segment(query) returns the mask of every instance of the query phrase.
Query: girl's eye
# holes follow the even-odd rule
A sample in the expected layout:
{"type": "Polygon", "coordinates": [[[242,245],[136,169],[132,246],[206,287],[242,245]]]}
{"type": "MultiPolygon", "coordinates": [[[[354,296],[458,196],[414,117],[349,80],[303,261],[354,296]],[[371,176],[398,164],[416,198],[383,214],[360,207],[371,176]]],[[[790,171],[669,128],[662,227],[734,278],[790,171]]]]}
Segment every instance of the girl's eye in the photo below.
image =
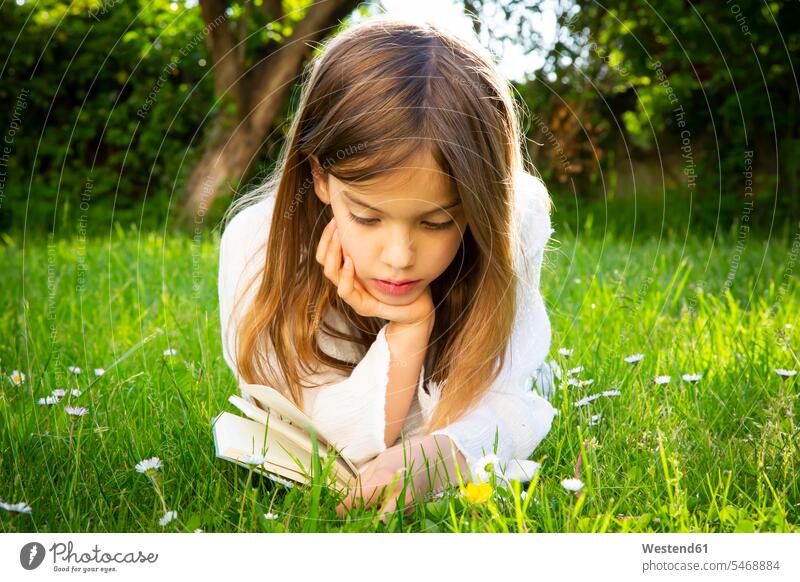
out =
{"type": "Polygon", "coordinates": [[[446,229],[450,227],[454,224],[454,221],[449,221],[443,223],[425,222],[426,228],[433,230],[442,230],[446,229]]]}
{"type": "MultiPolygon", "coordinates": [[[[424,222],[425,228],[432,230],[443,230],[451,227],[454,223],[454,221],[449,221],[442,223],[428,222],[424,222]]],[[[350,219],[359,224],[366,225],[371,225],[377,223],[380,219],[368,219],[360,217],[350,213],[350,219]]]]}
{"type": "Polygon", "coordinates": [[[359,217],[351,213],[350,214],[350,218],[354,221],[359,224],[366,225],[370,225],[375,223],[379,219],[367,219],[359,217]]]}

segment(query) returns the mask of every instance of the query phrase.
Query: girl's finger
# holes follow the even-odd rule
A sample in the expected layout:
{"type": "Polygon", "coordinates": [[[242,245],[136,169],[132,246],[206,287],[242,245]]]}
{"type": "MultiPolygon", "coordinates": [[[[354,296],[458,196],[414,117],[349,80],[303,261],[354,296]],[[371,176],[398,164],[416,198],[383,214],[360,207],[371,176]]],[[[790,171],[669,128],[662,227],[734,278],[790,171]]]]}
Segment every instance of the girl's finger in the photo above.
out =
{"type": "Polygon", "coordinates": [[[362,294],[362,297],[366,292],[366,290],[362,284],[357,280],[356,280],[354,276],[354,287],[358,292],[362,294]]]}
{"type": "Polygon", "coordinates": [[[354,287],[352,262],[350,258],[346,256],[344,262],[344,264],[340,272],[338,287],[337,291],[339,296],[346,301],[353,307],[357,307],[351,303],[352,298],[351,295],[354,291],[354,287]]]}
{"type": "Polygon", "coordinates": [[[352,507],[353,499],[353,493],[352,491],[347,494],[347,495],[342,501],[340,505],[340,506],[344,508],[348,508],[352,507]]]}
{"type": "Polygon", "coordinates": [[[328,249],[324,270],[326,277],[338,286],[340,269],[342,260],[341,246],[338,235],[338,230],[334,230],[328,249]]]}
{"type": "Polygon", "coordinates": [[[360,490],[360,480],[356,480],[350,486],[346,495],[340,504],[336,508],[340,515],[343,516],[345,512],[354,508],[354,504],[358,495],[358,491],[360,490]]]}
{"type": "Polygon", "coordinates": [[[392,515],[395,511],[394,505],[390,504],[385,508],[380,509],[380,518],[383,524],[387,525],[392,515]]]}
{"type": "Polygon", "coordinates": [[[358,289],[360,286],[355,278],[355,270],[352,260],[349,256],[345,258],[345,262],[340,273],[338,292],[339,296],[351,306],[358,313],[364,316],[371,316],[371,313],[366,311],[364,303],[364,294],[358,289]]]}
{"type": "MultiPolygon", "coordinates": [[[[395,492],[382,509],[382,519],[386,524],[389,518],[397,511],[400,499],[400,492],[395,492]]],[[[406,502],[401,508],[405,515],[410,515],[413,511],[414,507],[413,503],[406,502]]]]}
{"type": "Polygon", "coordinates": [[[316,261],[320,264],[324,265],[327,254],[327,251],[330,244],[331,237],[335,224],[335,219],[332,219],[326,226],[323,231],[318,244],[316,255],[316,261]]]}

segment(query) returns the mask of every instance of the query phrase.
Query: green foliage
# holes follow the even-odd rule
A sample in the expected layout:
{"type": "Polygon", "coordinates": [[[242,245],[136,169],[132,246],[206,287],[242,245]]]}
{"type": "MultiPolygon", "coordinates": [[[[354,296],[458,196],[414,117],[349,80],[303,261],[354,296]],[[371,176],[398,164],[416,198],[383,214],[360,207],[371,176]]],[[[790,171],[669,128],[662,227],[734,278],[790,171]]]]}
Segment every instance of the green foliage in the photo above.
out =
{"type": "MultiPolygon", "coordinates": [[[[800,176],[794,160],[800,153],[800,110],[791,56],[800,44],[800,4],[741,0],[734,3],[663,0],[654,4],[625,0],[608,8],[589,0],[562,3],[559,34],[538,78],[517,85],[518,96],[563,145],[570,166],[566,171],[557,158],[533,160],[555,192],[574,194],[583,202],[614,197],[622,187],[627,160],[655,162],[680,154],[681,131],[690,131],[695,182],[691,187],[686,178],[644,185],[637,194],[649,205],[692,197],[692,224],[711,230],[735,225],[744,218],[743,151],[753,149],[755,210],[750,223],[771,228],[773,220],[795,223],[800,219],[800,176]],[[679,105],[686,112],[685,127],[680,126],[674,109],[679,105]],[[620,139],[630,151],[616,151],[620,139]]],[[[169,222],[169,210],[181,203],[188,173],[202,155],[211,121],[231,100],[214,100],[213,77],[199,6],[170,1],[44,0],[4,3],[0,40],[4,49],[0,104],[6,113],[0,125],[5,147],[0,196],[0,232],[20,231],[105,232],[116,221],[154,226],[169,222]]],[[[270,43],[283,41],[303,17],[308,0],[283,1],[284,19],[274,20],[257,0],[251,4],[230,1],[231,27],[246,17],[245,68],[258,64],[270,43]]],[[[468,3],[516,19],[515,27],[500,27],[511,41],[538,39],[526,16],[542,11],[540,4],[527,0],[468,3]]],[[[256,164],[254,180],[273,164],[299,93],[295,86],[256,164]]],[[[220,215],[229,200],[222,198],[212,207],[207,223],[220,215]]],[[[536,127],[530,126],[528,136],[542,142],[536,127]]],[[[628,198],[624,214],[636,213],[628,198]]],[[[366,2],[357,9],[363,15],[369,12],[366,2]]]]}
{"type": "MultiPolygon", "coordinates": [[[[587,141],[593,146],[582,156],[579,146],[564,144],[573,159],[583,163],[584,174],[575,177],[578,193],[597,189],[592,175],[618,171],[609,153],[615,143],[623,140],[628,150],[621,153],[635,165],[649,158],[655,167],[662,160],[667,170],[676,163],[668,157],[682,155],[683,138],[689,137],[697,181],[693,185],[687,180],[670,187],[699,198],[706,207],[715,206],[719,211],[711,225],[726,228],[743,217],[745,151],[754,150],[754,198],[757,209],[753,220],[766,228],[775,220],[796,223],[800,218],[800,172],[792,161],[800,146],[800,103],[791,56],[800,44],[800,6],[796,3],[765,3],[760,0],[689,3],[679,0],[662,0],[654,4],[625,0],[608,5],[588,0],[575,0],[561,5],[559,34],[540,74],[521,91],[532,110],[546,116],[566,102],[583,123],[578,133],[560,132],[561,140],[587,141]],[[607,131],[599,132],[595,129],[608,123],[607,131]]],[[[553,182],[558,180],[560,170],[555,164],[540,163],[541,170],[553,182]]],[[[643,196],[657,195],[648,186],[643,196]]]]}
{"type": "Polygon", "coordinates": [[[0,105],[9,115],[2,126],[9,127],[16,107],[20,129],[13,138],[4,202],[0,211],[0,229],[8,229],[13,222],[20,229],[26,220],[28,229],[53,228],[70,232],[82,227],[99,233],[109,228],[112,216],[123,223],[144,221],[154,226],[165,221],[171,193],[179,197],[187,170],[195,160],[197,147],[202,145],[202,127],[213,98],[213,83],[199,10],[164,0],[141,2],[65,2],[42,0],[20,6],[8,2],[3,10],[4,22],[0,37],[7,61],[0,87],[0,105]]]}

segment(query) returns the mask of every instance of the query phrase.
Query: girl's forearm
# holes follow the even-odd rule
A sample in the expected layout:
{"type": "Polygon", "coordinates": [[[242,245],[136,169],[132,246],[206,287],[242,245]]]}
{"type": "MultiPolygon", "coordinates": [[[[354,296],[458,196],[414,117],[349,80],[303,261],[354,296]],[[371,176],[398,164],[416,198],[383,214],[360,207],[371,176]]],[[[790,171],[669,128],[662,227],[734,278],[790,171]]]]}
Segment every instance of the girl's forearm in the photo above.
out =
{"type": "Polygon", "coordinates": [[[432,326],[425,322],[421,322],[412,326],[402,325],[390,322],[385,333],[390,352],[389,374],[385,404],[385,414],[386,420],[384,438],[387,448],[394,444],[403,426],[418,385],[419,376],[427,351],[432,326]]]}

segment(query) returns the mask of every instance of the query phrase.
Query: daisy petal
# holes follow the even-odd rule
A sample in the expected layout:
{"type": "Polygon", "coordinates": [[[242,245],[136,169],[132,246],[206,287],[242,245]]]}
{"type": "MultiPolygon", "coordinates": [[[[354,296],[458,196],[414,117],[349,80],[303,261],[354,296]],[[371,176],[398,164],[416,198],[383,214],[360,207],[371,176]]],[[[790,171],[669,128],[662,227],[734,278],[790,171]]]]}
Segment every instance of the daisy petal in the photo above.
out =
{"type": "Polygon", "coordinates": [[[166,525],[175,519],[177,519],[178,515],[176,511],[171,510],[167,511],[163,517],[159,519],[159,523],[162,527],[166,525]]]}
{"type": "Polygon", "coordinates": [[[140,461],[135,467],[137,471],[141,473],[145,473],[149,471],[154,471],[159,469],[162,467],[162,463],[158,457],[151,457],[151,458],[140,461]]]}
{"type": "Polygon", "coordinates": [[[7,503],[1,500],[0,501],[0,508],[1,508],[7,511],[10,511],[29,514],[32,512],[32,508],[25,502],[21,502],[14,504],[7,503]]]}
{"type": "Polygon", "coordinates": [[[583,488],[584,484],[580,479],[574,478],[570,478],[568,479],[563,479],[561,482],[562,487],[563,487],[569,491],[573,491],[574,492],[579,491],[583,488]]]}

